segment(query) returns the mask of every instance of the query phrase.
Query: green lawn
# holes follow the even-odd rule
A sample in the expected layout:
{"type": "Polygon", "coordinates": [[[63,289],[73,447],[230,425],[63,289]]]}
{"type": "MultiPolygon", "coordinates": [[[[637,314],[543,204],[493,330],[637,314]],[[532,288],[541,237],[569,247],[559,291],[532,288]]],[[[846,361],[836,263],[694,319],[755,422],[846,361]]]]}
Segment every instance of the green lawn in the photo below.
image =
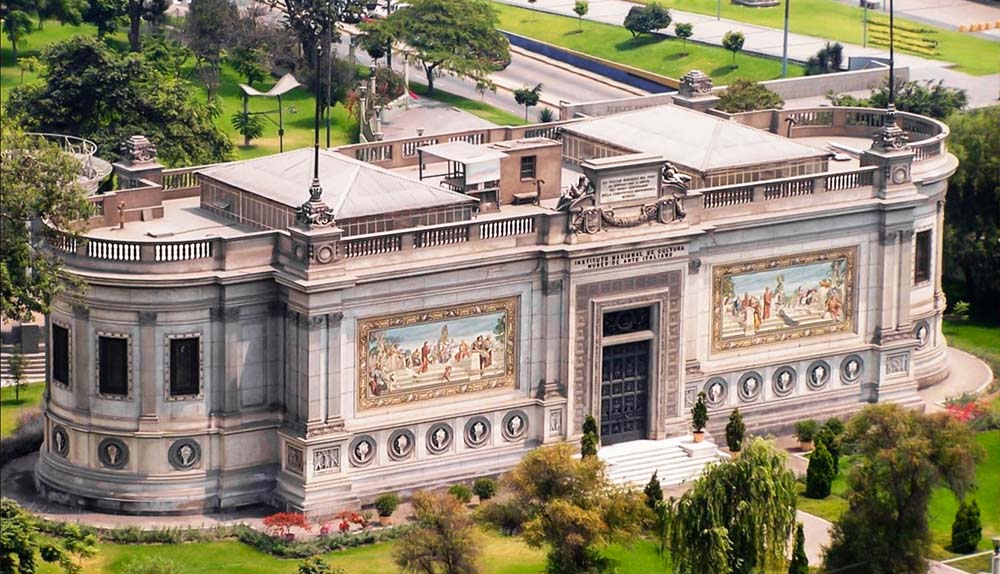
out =
{"type": "Polygon", "coordinates": [[[40,405],[45,386],[43,382],[26,385],[20,392],[20,401],[15,401],[15,389],[11,387],[0,388],[0,437],[6,437],[13,432],[21,412],[40,405]]]}
{"type": "MultiPolygon", "coordinates": [[[[795,0],[790,7],[789,27],[791,32],[810,35],[860,45],[863,41],[863,9],[833,0],[795,0]]],[[[933,58],[956,63],[958,70],[977,75],[982,75],[1000,72],[1000,43],[979,38],[970,34],[938,29],[925,37],[937,40],[939,54],[933,58]]],[[[784,21],[784,4],[766,8],[751,8],[726,1],[721,3],[721,13],[723,18],[781,29],[784,21]]],[[[656,0],[668,8],[715,16],[718,4],[716,0],[656,0]]],[[[927,25],[897,17],[896,21],[899,26],[934,28],[927,25]]],[[[869,10],[869,19],[886,20],[887,16],[879,11],[869,10]]]]}
{"type": "MultiPolygon", "coordinates": [[[[987,361],[996,369],[1000,364],[1000,325],[970,321],[961,322],[952,320],[946,320],[943,325],[943,332],[947,339],[949,345],[977,356],[987,361]]],[[[997,377],[1000,373],[994,373],[997,377]]]]}
{"type": "MultiPolygon", "coordinates": [[[[688,42],[686,49],[680,40],[646,36],[634,40],[628,31],[620,26],[584,21],[580,33],[577,19],[555,15],[494,3],[499,16],[501,29],[517,34],[677,79],[691,69],[699,69],[710,75],[717,85],[727,84],[738,78],[748,78],[759,81],[779,78],[781,66],[780,60],[742,54],[736,56],[736,68],[732,64],[732,54],[721,48],[688,42]]],[[[798,76],[804,73],[803,67],[791,65],[789,69],[789,76],[798,76]]]]}
{"type": "MultiPolygon", "coordinates": [[[[217,574],[292,574],[301,561],[280,559],[257,551],[237,541],[175,545],[132,545],[100,544],[98,556],[86,565],[86,571],[96,574],[121,574],[129,562],[138,558],[154,558],[170,560],[178,566],[177,574],[191,574],[209,572],[217,574]]],[[[485,543],[482,558],[482,574],[543,574],[545,567],[545,551],[529,548],[520,538],[502,536],[491,531],[483,534],[485,543]]],[[[333,566],[343,568],[347,574],[394,574],[400,571],[391,559],[394,543],[388,542],[330,553],[323,557],[333,566]]],[[[642,540],[629,547],[615,545],[606,549],[606,555],[619,561],[619,574],[643,574],[665,570],[664,561],[657,555],[656,546],[651,542],[642,540]]]]}
{"type": "Polygon", "coordinates": [[[797,506],[798,510],[817,516],[831,522],[836,521],[848,509],[848,503],[843,496],[847,490],[846,476],[851,464],[849,457],[842,456],[839,461],[840,471],[831,486],[831,495],[825,499],[812,499],[804,496],[805,488],[805,482],[797,482],[798,499],[797,506]]]}
{"type": "Polygon", "coordinates": [[[443,91],[436,87],[433,96],[427,96],[427,85],[410,81],[410,89],[421,97],[430,97],[435,100],[443,102],[493,123],[502,126],[517,126],[535,122],[525,122],[523,117],[506,111],[481,101],[470,99],[443,91]]]}

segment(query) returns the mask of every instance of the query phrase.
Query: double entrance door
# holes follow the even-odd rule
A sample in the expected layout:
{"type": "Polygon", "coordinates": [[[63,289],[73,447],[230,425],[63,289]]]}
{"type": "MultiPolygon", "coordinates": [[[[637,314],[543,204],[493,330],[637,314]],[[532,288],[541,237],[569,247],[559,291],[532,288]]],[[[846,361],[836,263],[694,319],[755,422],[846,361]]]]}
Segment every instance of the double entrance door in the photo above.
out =
{"type": "Polygon", "coordinates": [[[635,342],[607,345],[602,348],[602,363],[600,405],[600,432],[602,445],[647,438],[647,427],[650,369],[650,339],[635,342]]]}

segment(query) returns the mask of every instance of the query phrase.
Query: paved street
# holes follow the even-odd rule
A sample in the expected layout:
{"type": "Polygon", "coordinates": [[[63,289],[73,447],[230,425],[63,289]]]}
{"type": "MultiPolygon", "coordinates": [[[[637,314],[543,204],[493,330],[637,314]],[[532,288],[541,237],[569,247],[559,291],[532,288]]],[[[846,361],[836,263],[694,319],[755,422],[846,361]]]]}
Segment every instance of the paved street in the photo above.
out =
{"type": "MultiPolygon", "coordinates": [[[[781,58],[783,47],[783,30],[750,24],[672,9],[673,21],[689,22],[694,24],[693,39],[710,44],[721,45],[723,35],[729,31],[742,31],[746,38],[744,50],[781,58]]],[[[969,92],[970,106],[977,107],[996,104],[1000,88],[1000,62],[997,73],[989,76],[973,76],[948,69],[949,63],[931,60],[897,52],[896,61],[899,66],[909,66],[912,80],[944,79],[947,86],[965,88],[969,92]]],[[[630,8],[636,5],[626,0],[592,0],[586,19],[620,26],[630,8]]],[[[789,57],[794,60],[805,61],[823,47],[828,39],[791,33],[789,37],[789,57]]],[[[497,0],[507,4],[575,17],[572,11],[574,0],[537,0],[533,6],[526,0],[497,0]]],[[[868,48],[855,44],[844,44],[844,57],[874,56],[888,57],[887,50],[868,48]]],[[[908,0],[912,2],[932,2],[937,0],[908,0]]],[[[1000,20],[1000,9],[990,8],[998,13],[1000,20]]],[[[861,29],[858,34],[861,41],[861,29]]]]}

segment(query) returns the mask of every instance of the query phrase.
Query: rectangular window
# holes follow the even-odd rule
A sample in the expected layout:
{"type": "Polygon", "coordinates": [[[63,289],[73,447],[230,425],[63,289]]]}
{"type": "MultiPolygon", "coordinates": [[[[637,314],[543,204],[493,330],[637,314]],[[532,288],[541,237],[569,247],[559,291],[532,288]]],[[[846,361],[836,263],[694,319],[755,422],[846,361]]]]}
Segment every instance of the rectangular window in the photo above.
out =
{"type": "Polygon", "coordinates": [[[99,336],[99,394],[110,395],[127,396],[128,392],[128,339],[120,337],[99,336]]]}
{"type": "Polygon", "coordinates": [[[534,179],[536,176],[536,156],[523,156],[520,160],[520,177],[522,180],[529,179],[534,179]]]}
{"type": "Polygon", "coordinates": [[[64,385],[69,385],[69,330],[62,326],[56,324],[52,324],[52,376],[53,380],[64,385]]]}
{"type": "Polygon", "coordinates": [[[170,379],[169,383],[171,396],[187,396],[198,395],[200,391],[200,337],[187,337],[170,339],[170,379]]]}
{"type": "Polygon", "coordinates": [[[931,255],[932,251],[931,236],[931,231],[927,230],[916,233],[915,252],[914,275],[914,281],[918,283],[930,280],[931,274],[931,255]]]}

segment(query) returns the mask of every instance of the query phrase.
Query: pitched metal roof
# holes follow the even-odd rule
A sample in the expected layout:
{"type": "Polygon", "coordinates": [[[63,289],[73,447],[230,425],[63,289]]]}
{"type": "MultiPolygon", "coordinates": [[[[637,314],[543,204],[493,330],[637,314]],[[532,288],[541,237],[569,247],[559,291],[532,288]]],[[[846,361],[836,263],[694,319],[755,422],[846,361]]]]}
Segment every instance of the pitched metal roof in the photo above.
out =
{"type": "Polygon", "coordinates": [[[608,143],[624,149],[660,154],[668,160],[703,172],[723,168],[828,156],[829,152],[772,133],[706,114],[672,105],[647,108],[565,125],[563,131],[608,143]]]}
{"type": "MultiPolygon", "coordinates": [[[[350,219],[403,211],[435,208],[447,206],[475,203],[475,198],[426,184],[330,150],[320,150],[320,182],[324,191],[323,201],[332,208],[337,219],[350,219]]],[[[294,208],[306,201],[313,173],[313,150],[308,147],[288,152],[214,166],[200,172],[223,183],[294,208]]]]}

